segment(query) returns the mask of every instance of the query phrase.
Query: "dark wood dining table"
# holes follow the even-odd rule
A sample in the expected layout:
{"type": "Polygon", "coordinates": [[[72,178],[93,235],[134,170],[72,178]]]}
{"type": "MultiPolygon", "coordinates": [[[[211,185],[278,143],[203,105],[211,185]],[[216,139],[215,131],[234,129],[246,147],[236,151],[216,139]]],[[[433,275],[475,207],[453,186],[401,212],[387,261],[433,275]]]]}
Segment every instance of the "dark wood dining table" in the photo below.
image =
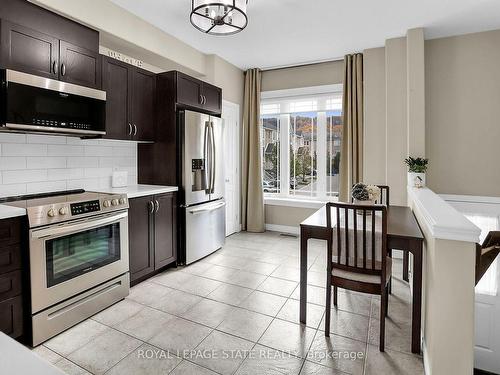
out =
{"type": "MultiPolygon", "coordinates": [[[[405,255],[404,260],[407,262],[409,253],[413,254],[413,285],[412,308],[412,330],[411,351],[414,353],[420,353],[421,343],[421,316],[422,294],[422,257],[424,237],[417,221],[410,207],[396,206],[389,206],[387,210],[387,242],[389,250],[397,249],[403,251],[405,255]]],[[[325,205],[300,224],[300,322],[306,324],[307,298],[307,290],[308,248],[308,239],[328,240],[329,232],[326,222],[326,207],[325,205]]],[[[332,209],[332,223],[336,222],[336,212],[332,209]]],[[[406,263],[405,269],[406,277],[408,268],[406,263]]]]}

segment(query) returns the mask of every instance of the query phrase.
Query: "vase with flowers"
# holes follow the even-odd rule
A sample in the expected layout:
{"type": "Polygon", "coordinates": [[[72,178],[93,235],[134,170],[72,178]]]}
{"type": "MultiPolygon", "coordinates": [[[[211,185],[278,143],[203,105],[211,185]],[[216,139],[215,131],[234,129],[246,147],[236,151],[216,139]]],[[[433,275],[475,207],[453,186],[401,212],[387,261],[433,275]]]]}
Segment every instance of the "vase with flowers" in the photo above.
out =
{"type": "Polygon", "coordinates": [[[373,205],[380,197],[380,188],[375,185],[369,185],[361,183],[358,183],[353,186],[352,191],[352,197],[355,204],[364,205],[373,205]]]}

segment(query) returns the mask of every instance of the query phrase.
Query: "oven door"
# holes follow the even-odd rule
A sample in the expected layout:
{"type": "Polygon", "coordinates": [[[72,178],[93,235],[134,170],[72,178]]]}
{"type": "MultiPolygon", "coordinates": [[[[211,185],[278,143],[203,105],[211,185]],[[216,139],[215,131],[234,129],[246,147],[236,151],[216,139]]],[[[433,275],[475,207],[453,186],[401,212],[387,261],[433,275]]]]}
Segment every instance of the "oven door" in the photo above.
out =
{"type": "Polygon", "coordinates": [[[127,210],[116,213],[100,215],[55,225],[30,230],[30,265],[32,313],[35,313],[125,273],[129,271],[128,246],[128,219],[127,210]]]}

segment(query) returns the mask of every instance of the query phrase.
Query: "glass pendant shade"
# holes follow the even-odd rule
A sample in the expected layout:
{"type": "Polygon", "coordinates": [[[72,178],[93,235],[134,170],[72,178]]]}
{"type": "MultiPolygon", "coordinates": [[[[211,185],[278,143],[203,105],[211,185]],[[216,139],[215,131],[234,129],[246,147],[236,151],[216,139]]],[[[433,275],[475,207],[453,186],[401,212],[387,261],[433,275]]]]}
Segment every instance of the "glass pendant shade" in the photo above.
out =
{"type": "Polygon", "coordinates": [[[243,30],[246,26],[248,22],[247,15],[247,6],[248,0],[192,0],[192,9],[190,19],[194,27],[205,33],[213,35],[228,35],[237,33],[243,30]]]}

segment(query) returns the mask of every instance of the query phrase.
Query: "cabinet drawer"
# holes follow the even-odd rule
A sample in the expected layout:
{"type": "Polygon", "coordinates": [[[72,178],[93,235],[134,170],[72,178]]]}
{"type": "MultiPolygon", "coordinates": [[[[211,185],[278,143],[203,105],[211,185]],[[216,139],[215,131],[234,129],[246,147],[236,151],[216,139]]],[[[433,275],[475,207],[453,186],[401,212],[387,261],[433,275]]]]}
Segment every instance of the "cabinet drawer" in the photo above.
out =
{"type": "Polygon", "coordinates": [[[7,246],[19,243],[21,239],[21,220],[18,218],[13,218],[11,219],[0,220],[0,244],[3,246],[7,246]]]}
{"type": "Polygon", "coordinates": [[[20,295],[22,291],[21,273],[20,269],[16,271],[11,272],[1,275],[0,276],[0,301],[1,301],[20,295]]]}
{"type": "Polygon", "coordinates": [[[21,268],[21,249],[19,244],[9,246],[0,248],[0,274],[4,274],[4,273],[19,269],[21,268]]]}
{"type": "Polygon", "coordinates": [[[18,296],[7,300],[0,302],[0,331],[14,338],[21,336],[23,332],[23,316],[22,297],[18,296]]]}

